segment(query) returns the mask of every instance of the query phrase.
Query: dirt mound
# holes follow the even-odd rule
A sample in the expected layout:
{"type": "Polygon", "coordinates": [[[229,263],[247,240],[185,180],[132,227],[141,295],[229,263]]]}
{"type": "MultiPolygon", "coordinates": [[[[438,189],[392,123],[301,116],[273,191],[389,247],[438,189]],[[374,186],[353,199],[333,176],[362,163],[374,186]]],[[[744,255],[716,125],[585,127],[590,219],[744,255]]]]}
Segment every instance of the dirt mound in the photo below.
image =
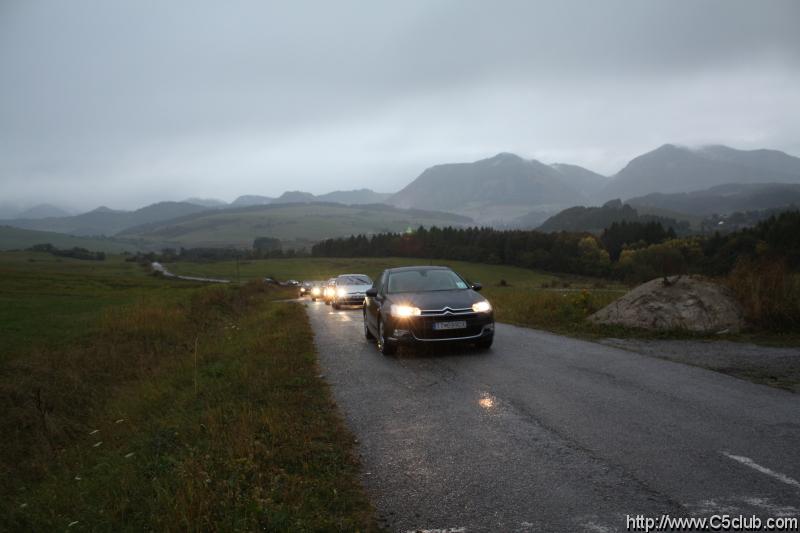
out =
{"type": "Polygon", "coordinates": [[[658,330],[684,329],[699,332],[739,331],[745,325],[742,308],[728,288],[701,278],[692,276],[685,276],[677,278],[670,278],[667,284],[662,278],[654,279],[637,287],[619,299],[589,317],[590,321],[597,323],[658,330]]]}

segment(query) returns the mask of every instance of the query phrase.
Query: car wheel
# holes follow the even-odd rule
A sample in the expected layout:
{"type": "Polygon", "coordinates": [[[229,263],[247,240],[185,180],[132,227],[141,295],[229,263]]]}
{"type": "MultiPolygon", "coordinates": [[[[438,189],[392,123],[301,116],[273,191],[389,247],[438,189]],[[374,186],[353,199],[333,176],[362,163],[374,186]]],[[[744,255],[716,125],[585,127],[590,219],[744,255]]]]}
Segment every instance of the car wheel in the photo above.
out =
{"type": "Polygon", "coordinates": [[[340,309],[341,306],[338,303],[334,302],[333,301],[332,306],[333,308],[337,310],[340,309]]]}
{"type": "Polygon", "coordinates": [[[326,300],[325,301],[325,305],[330,305],[330,301],[326,300]]]}
{"type": "Polygon", "coordinates": [[[379,351],[384,355],[393,355],[396,351],[397,347],[395,343],[387,340],[385,336],[385,332],[383,322],[379,317],[378,322],[378,333],[377,346],[379,351]]]}
{"type": "Polygon", "coordinates": [[[363,321],[364,327],[364,335],[367,340],[374,340],[375,338],[374,336],[369,329],[368,325],[367,320],[366,312],[363,313],[364,323],[363,321]]]}
{"type": "Polygon", "coordinates": [[[485,350],[490,349],[493,343],[493,335],[478,340],[475,344],[478,349],[485,350]]]}

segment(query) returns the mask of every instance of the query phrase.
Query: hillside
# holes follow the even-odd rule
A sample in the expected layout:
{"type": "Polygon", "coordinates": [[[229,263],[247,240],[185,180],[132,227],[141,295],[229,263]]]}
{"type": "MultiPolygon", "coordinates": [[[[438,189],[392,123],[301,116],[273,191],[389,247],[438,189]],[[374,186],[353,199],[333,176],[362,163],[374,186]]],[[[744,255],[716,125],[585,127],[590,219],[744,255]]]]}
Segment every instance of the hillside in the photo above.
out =
{"type": "Polygon", "coordinates": [[[78,215],[63,217],[54,217],[39,219],[15,219],[4,221],[5,224],[18,228],[62,233],[83,236],[93,236],[98,235],[111,236],[127,228],[143,224],[165,220],[185,215],[206,211],[209,208],[183,202],[160,202],[132,211],[113,210],[106,207],[100,207],[92,211],[78,215]]]}
{"type": "Polygon", "coordinates": [[[306,204],[278,204],[209,211],[162,222],[131,228],[120,233],[120,237],[141,239],[153,247],[223,247],[227,246],[250,247],[256,237],[273,237],[282,240],[285,247],[305,247],[322,239],[363,233],[367,234],[390,231],[402,231],[420,226],[459,226],[471,223],[471,219],[453,214],[401,209],[381,205],[348,206],[332,203],[310,203],[306,204]]]}
{"type": "Polygon", "coordinates": [[[81,237],[57,233],[23,229],[0,225],[0,250],[17,250],[26,249],[38,244],[51,244],[57,248],[63,249],[77,247],[83,248],[93,251],[100,251],[110,253],[117,253],[125,251],[135,251],[140,248],[135,244],[111,238],[99,238],[81,237]]]}
{"type": "Polygon", "coordinates": [[[576,206],[564,210],[546,220],[538,229],[542,231],[553,232],[561,231],[578,232],[584,231],[598,233],[615,222],[649,222],[653,221],[662,223],[664,227],[673,227],[676,231],[683,232],[688,231],[690,225],[686,222],[679,222],[675,220],[651,215],[642,215],[634,208],[617,200],[612,200],[600,207],[590,207],[576,206]]]}
{"type": "MultiPolygon", "coordinates": [[[[427,209],[465,214],[485,223],[497,220],[508,220],[526,213],[541,205],[545,210],[554,211],[561,207],[585,201],[586,197],[568,185],[563,173],[557,169],[534,160],[527,160],[513,154],[502,153],[493,157],[471,163],[442,164],[429,168],[402,190],[389,198],[388,203],[399,207],[427,209]]],[[[567,173],[574,175],[572,166],[567,173]]]]}
{"type": "Polygon", "coordinates": [[[715,146],[693,149],[667,144],[634,159],[614,177],[600,193],[603,199],[618,198],[628,199],[653,193],[678,193],[700,190],[723,184],[736,183],[800,183],[800,159],[778,151],[768,150],[743,151],[721,146],[715,146]]]}
{"type": "Polygon", "coordinates": [[[784,207],[791,205],[800,205],[800,184],[790,184],[772,183],[770,184],[725,184],[698,191],[670,194],[654,193],[639,197],[632,198],[626,202],[637,208],[658,209],[697,215],[725,214],[740,211],[763,210],[784,207]]]}

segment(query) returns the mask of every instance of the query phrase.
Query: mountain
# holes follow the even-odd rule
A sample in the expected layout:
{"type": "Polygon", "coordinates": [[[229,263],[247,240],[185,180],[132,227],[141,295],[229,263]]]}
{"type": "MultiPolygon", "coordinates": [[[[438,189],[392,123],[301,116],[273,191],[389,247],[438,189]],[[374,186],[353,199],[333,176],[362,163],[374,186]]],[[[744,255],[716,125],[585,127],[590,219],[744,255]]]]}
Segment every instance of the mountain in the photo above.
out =
{"type": "Polygon", "coordinates": [[[576,165],[560,163],[549,165],[559,172],[561,181],[574,190],[583,193],[583,195],[591,199],[605,187],[609,181],[607,177],[582,167],[576,165]]]}
{"type": "Polygon", "coordinates": [[[778,208],[794,205],[800,205],[800,184],[770,183],[768,184],[725,184],[698,191],[671,194],[655,193],[629,199],[628,204],[641,209],[657,209],[697,215],[725,214],[740,211],[748,211],[778,208]]]}
{"type": "Polygon", "coordinates": [[[384,203],[388,198],[392,196],[392,193],[378,193],[370,189],[364,188],[363,189],[344,191],[335,191],[325,194],[316,196],[317,201],[341,203],[346,205],[361,204],[371,204],[384,203]]]}
{"type": "Polygon", "coordinates": [[[214,198],[200,198],[192,197],[194,198],[189,198],[182,201],[184,203],[188,203],[200,206],[214,208],[220,207],[224,207],[228,205],[228,203],[218,199],[214,198]]]}
{"type": "Polygon", "coordinates": [[[590,207],[576,206],[564,210],[546,220],[538,229],[542,231],[552,232],[557,231],[582,232],[591,232],[598,233],[615,222],[627,221],[632,222],[661,222],[664,227],[672,227],[679,232],[689,231],[689,222],[679,222],[675,220],[651,215],[641,215],[631,206],[623,203],[617,199],[608,202],[600,207],[590,207]]]}
{"type": "Polygon", "coordinates": [[[553,211],[560,206],[571,205],[586,200],[585,196],[575,190],[564,182],[564,172],[534,160],[527,160],[511,153],[502,153],[493,157],[475,162],[438,165],[427,169],[411,183],[388,199],[387,203],[397,206],[459,213],[484,221],[510,219],[528,212],[534,207],[541,206],[553,211]]]}
{"type": "Polygon", "coordinates": [[[306,203],[313,202],[316,200],[315,196],[311,193],[300,191],[286,191],[279,197],[272,202],[277,204],[296,203],[306,203]]]}
{"type": "Polygon", "coordinates": [[[242,207],[258,205],[268,205],[274,203],[294,203],[327,202],[341,203],[346,205],[383,203],[392,194],[388,193],[379,193],[375,192],[370,189],[365,188],[363,189],[344,191],[336,191],[316,196],[311,193],[300,191],[287,191],[277,198],[253,195],[240,196],[229,205],[236,207],[242,207]]]}
{"type": "Polygon", "coordinates": [[[655,193],[676,193],[700,190],[727,183],[800,183],[800,159],[775,150],[761,150],[743,151],[721,146],[711,146],[694,149],[667,144],[655,150],[642,155],[634,159],[614,177],[600,193],[602,198],[630,198],[655,193]]]}
{"type": "Polygon", "coordinates": [[[230,205],[234,207],[242,207],[260,205],[267,205],[271,203],[276,199],[270,197],[255,195],[242,195],[235,199],[230,205]]]}
{"type": "Polygon", "coordinates": [[[62,233],[81,236],[96,235],[102,235],[111,236],[127,228],[151,222],[159,221],[208,210],[208,208],[184,202],[159,202],[134,211],[113,210],[103,206],[89,212],[74,216],[60,217],[54,217],[39,219],[21,218],[4,221],[7,225],[19,228],[62,233]]]}
{"type": "Polygon", "coordinates": [[[420,226],[462,226],[471,224],[473,220],[456,214],[415,210],[407,210],[384,205],[368,205],[348,206],[336,203],[276,203],[270,205],[212,210],[126,229],[117,236],[121,238],[134,239],[151,248],[172,247],[250,247],[256,237],[269,237],[281,239],[285,248],[307,248],[314,243],[327,238],[364,234],[405,231],[420,226]]]}

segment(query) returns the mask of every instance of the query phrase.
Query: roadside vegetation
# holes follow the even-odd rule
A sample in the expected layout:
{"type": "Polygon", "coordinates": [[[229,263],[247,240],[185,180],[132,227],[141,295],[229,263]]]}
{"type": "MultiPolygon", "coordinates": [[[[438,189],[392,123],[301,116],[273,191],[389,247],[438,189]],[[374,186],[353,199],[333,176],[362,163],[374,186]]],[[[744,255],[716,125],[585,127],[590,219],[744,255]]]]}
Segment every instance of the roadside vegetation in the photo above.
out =
{"type": "Polygon", "coordinates": [[[0,397],[2,408],[0,451],[0,530],[144,530],[189,531],[266,529],[272,531],[372,530],[372,508],[359,485],[351,437],[336,414],[327,386],[319,375],[309,324],[301,307],[276,301],[289,297],[287,291],[258,283],[214,287],[157,279],[135,264],[114,256],[103,262],[77,260],[44,254],[8,253],[0,255],[2,308],[15,320],[10,327],[3,321],[0,397]]]}
{"type": "Polygon", "coordinates": [[[664,229],[659,222],[615,222],[599,235],[588,233],[545,233],[537,231],[502,231],[489,228],[420,228],[414,232],[399,234],[385,233],[369,237],[362,235],[323,241],[312,248],[312,255],[319,257],[380,257],[390,255],[405,257],[435,257],[452,260],[478,261],[587,276],[635,284],[659,277],[688,274],[713,277],[732,287],[747,311],[752,326],[775,335],[797,335],[800,330],[800,301],[797,297],[800,271],[800,211],[786,211],[761,222],[754,227],[723,235],[678,237],[672,229],[664,229]]]}

